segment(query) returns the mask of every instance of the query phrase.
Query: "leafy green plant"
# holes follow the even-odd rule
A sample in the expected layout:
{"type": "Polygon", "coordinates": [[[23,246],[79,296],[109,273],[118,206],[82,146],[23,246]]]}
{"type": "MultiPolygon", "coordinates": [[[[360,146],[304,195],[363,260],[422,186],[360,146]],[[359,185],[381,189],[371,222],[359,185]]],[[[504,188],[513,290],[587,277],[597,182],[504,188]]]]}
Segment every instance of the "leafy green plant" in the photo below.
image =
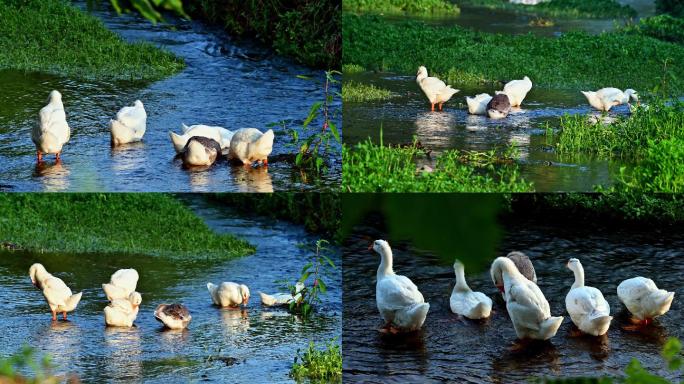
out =
{"type": "Polygon", "coordinates": [[[342,89],[342,100],[345,102],[361,102],[377,100],[385,100],[391,98],[393,94],[391,91],[371,85],[350,81],[343,84],[342,89]]]}
{"type": "Polygon", "coordinates": [[[580,0],[551,0],[540,3],[533,6],[511,3],[506,0],[460,0],[462,4],[466,4],[473,7],[481,7],[489,9],[500,9],[523,14],[552,17],[567,18],[623,18],[636,17],[637,13],[632,7],[622,4],[615,0],[596,0],[592,1],[580,0]]]}
{"type": "Polygon", "coordinates": [[[144,17],[154,23],[165,21],[161,12],[168,11],[185,18],[189,18],[189,16],[184,12],[182,0],[110,0],[110,2],[118,14],[134,10],[141,14],[144,17]]]}
{"type": "Polygon", "coordinates": [[[306,349],[302,352],[299,348],[289,375],[299,382],[307,379],[316,382],[341,382],[342,370],[342,356],[340,347],[335,338],[326,344],[324,349],[318,349],[312,341],[306,349]]]}
{"type": "Polygon", "coordinates": [[[53,376],[50,372],[52,368],[51,357],[45,354],[42,358],[38,358],[34,349],[28,346],[24,346],[19,352],[5,359],[0,359],[0,382],[5,383],[12,383],[41,384],[56,383],[60,382],[57,377],[53,376]],[[29,368],[33,377],[28,378],[23,376],[18,371],[24,368],[29,368]],[[11,381],[4,381],[6,379],[11,381]]]}
{"type": "Polygon", "coordinates": [[[649,36],[661,40],[680,44],[684,44],[684,19],[674,17],[666,14],[656,16],[643,18],[636,24],[626,26],[625,31],[632,33],[639,33],[645,36],[649,36]]]}
{"type": "Polygon", "coordinates": [[[315,305],[319,304],[321,300],[320,296],[327,292],[327,286],[323,278],[328,275],[331,269],[335,269],[335,265],[331,259],[325,254],[331,250],[327,247],[330,242],[320,239],[315,243],[315,253],[312,261],[304,265],[301,271],[301,275],[297,281],[305,286],[299,291],[295,285],[288,284],[288,289],[293,297],[297,297],[297,300],[292,301],[289,305],[289,310],[294,313],[298,313],[305,317],[311,314],[315,305]]]}

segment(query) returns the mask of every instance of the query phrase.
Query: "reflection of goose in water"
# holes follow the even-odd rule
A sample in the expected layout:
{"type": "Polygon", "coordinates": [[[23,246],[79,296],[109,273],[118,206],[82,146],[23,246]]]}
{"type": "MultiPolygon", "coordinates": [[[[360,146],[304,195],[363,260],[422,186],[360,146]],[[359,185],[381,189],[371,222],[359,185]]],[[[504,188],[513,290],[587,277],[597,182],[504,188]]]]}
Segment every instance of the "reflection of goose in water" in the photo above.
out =
{"type": "Polygon", "coordinates": [[[123,145],[121,145],[111,148],[111,167],[112,171],[118,173],[128,171],[136,171],[145,165],[145,144],[139,141],[123,145]]]}
{"type": "Polygon", "coordinates": [[[427,112],[417,114],[415,125],[416,129],[415,134],[417,138],[422,144],[428,148],[440,148],[451,147],[450,143],[453,130],[452,128],[456,125],[456,116],[450,113],[441,113],[435,114],[427,112]]]}
{"type": "Polygon", "coordinates": [[[43,190],[49,192],[56,192],[66,190],[70,186],[69,178],[70,172],[69,168],[62,163],[49,164],[44,162],[36,164],[33,176],[38,178],[43,187],[43,190]]]}
{"type": "Polygon", "coordinates": [[[238,188],[238,192],[273,192],[272,178],[268,171],[268,167],[258,167],[254,168],[250,167],[236,167],[231,167],[231,172],[233,176],[235,183],[238,188]]]}
{"type": "Polygon", "coordinates": [[[538,341],[527,344],[526,348],[513,351],[504,348],[502,355],[492,360],[492,371],[496,373],[492,378],[493,383],[502,384],[518,381],[514,379],[522,379],[523,383],[528,378],[529,374],[524,374],[524,379],[520,376],[519,372],[528,372],[535,371],[542,375],[546,373],[560,373],[560,363],[559,352],[553,343],[538,341]],[[511,378],[510,374],[519,374],[515,378],[511,378]]]}
{"type": "Polygon", "coordinates": [[[237,309],[225,308],[220,310],[221,314],[221,320],[224,326],[224,330],[228,333],[243,333],[247,331],[250,327],[249,315],[247,310],[241,309],[237,309]]]}
{"type": "Polygon", "coordinates": [[[211,167],[209,166],[205,167],[193,167],[187,170],[188,172],[190,184],[192,192],[207,192],[212,180],[211,172],[205,172],[211,167]]]}
{"type": "Polygon", "coordinates": [[[120,380],[133,377],[143,377],[143,368],[142,349],[140,333],[140,329],[136,327],[130,328],[107,327],[104,332],[104,339],[109,351],[109,356],[106,363],[103,368],[107,374],[107,377],[120,380]]]}

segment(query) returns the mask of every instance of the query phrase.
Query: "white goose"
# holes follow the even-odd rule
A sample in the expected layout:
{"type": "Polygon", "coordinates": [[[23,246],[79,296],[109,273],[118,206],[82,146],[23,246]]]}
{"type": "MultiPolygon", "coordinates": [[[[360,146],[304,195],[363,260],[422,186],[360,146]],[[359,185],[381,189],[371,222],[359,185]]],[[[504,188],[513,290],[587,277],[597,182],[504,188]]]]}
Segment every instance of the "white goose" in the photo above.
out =
{"type": "Polygon", "coordinates": [[[165,326],[170,329],[183,329],[187,327],[192,319],[192,317],[187,307],[181,304],[174,303],[176,304],[159,304],[154,313],[155,318],[165,326]]]}
{"type": "Polygon", "coordinates": [[[119,327],[132,327],[133,323],[136,319],[142,299],[140,293],[136,292],[132,292],[126,299],[114,299],[108,306],[104,308],[105,322],[106,326],[119,327]]]}
{"type": "Polygon", "coordinates": [[[511,259],[504,257],[498,257],[493,263],[491,268],[493,277],[501,274],[504,285],[504,296],[508,313],[513,323],[516,334],[519,339],[530,339],[547,340],[553,337],[562,323],[563,317],[551,317],[550,308],[548,302],[538,286],[520,273],[511,259]]]}
{"type": "Polygon", "coordinates": [[[503,94],[508,95],[511,107],[519,107],[522,103],[527,94],[532,88],[532,83],[529,77],[525,76],[522,80],[513,80],[505,84],[502,91],[497,91],[496,94],[503,94]]]}
{"type": "Polygon", "coordinates": [[[627,308],[632,315],[634,323],[646,325],[652,322],[655,317],[665,314],[669,310],[674,297],[674,292],[669,292],[657,287],[653,280],[639,276],[621,282],[617,288],[617,293],[620,300],[627,308]]]}
{"type": "Polygon", "coordinates": [[[388,243],[383,240],[376,240],[371,247],[381,255],[381,261],[377,271],[376,294],[376,301],[378,309],[386,323],[384,328],[392,332],[403,331],[413,331],[421,328],[426,318],[430,305],[424,301],[423,296],[409,278],[394,273],[393,268],[393,260],[392,251],[388,243]]]}
{"type": "Polygon", "coordinates": [[[70,128],[67,123],[61,93],[53,89],[49,95],[48,104],[41,109],[39,115],[39,123],[32,129],[31,136],[32,140],[36,147],[37,153],[37,159],[39,163],[42,162],[42,154],[56,153],[56,161],[60,161],[60,156],[64,144],[68,142],[70,138],[70,128]]]}
{"type": "Polygon", "coordinates": [[[115,119],[110,120],[110,124],[111,142],[112,146],[116,146],[129,143],[136,142],[141,140],[146,130],[146,121],[147,115],[142,102],[136,99],[133,106],[127,106],[122,108],[117,114],[115,119]]]}
{"type": "Polygon", "coordinates": [[[623,92],[620,89],[609,87],[600,89],[597,91],[582,91],[582,93],[587,99],[590,105],[596,109],[607,112],[614,106],[626,103],[629,104],[630,100],[632,100],[638,103],[639,101],[637,92],[632,89],[628,89],[623,92]]]}
{"type": "Polygon", "coordinates": [[[443,103],[447,102],[451,97],[459,91],[458,89],[453,89],[450,85],[446,85],[443,81],[435,77],[428,77],[428,73],[426,67],[420,66],[417,72],[416,82],[430,102],[431,104],[431,110],[434,111],[435,104],[438,104],[440,110],[442,110],[443,103]]]}
{"type": "Polygon", "coordinates": [[[262,305],[267,306],[275,306],[288,305],[294,301],[298,301],[301,296],[301,293],[305,286],[300,282],[295,283],[295,293],[294,297],[291,293],[278,293],[270,295],[265,293],[259,292],[261,299],[262,305]]]}
{"type": "Polygon", "coordinates": [[[139,273],[134,269],[119,269],[110,277],[110,282],[102,285],[102,287],[108,300],[111,301],[118,299],[127,299],[131,293],[135,291],[137,287],[137,283],[139,279],[139,273]]]}
{"type": "Polygon", "coordinates": [[[493,97],[486,93],[481,93],[472,98],[470,97],[466,97],[466,100],[468,107],[469,114],[478,115],[487,115],[487,106],[489,102],[493,97]]]}
{"type": "Polygon", "coordinates": [[[229,159],[235,159],[240,161],[245,165],[250,165],[255,161],[260,162],[264,165],[268,164],[267,158],[272,151],[274,139],[274,132],[270,129],[264,133],[254,128],[243,128],[235,131],[230,143],[229,159]]]}
{"type": "MultiPolygon", "coordinates": [[[[518,271],[525,277],[536,284],[537,280],[536,272],[532,263],[528,256],[521,252],[517,251],[511,251],[506,257],[512,260],[518,271]]],[[[504,284],[501,269],[495,270],[490,267],[490,274],[492,281],[502,294],[502,297],[505,297],[504,292],[504,284]]]]}
{"type": "Polygon", "coordinates": [[[220,158],[222,151],[220,143],[210,138],[199,136],[193,136],[187,141],[186,145],[181,154],[181,157],[184,165],[189,166],[210,166],[216,162],[220,158]]]}
{"type": "Polygon", "coordinates": [[[247,305],[250,297],[250,292],[247,286],[243,284],[239,284],[232,282],[224,282],[217,286],[212,283],[207,283],[207,288],[214,304],[223,307],[238,307],[241,305],[247,305]]]}
{"type": "Polygon", "coordinates": [[[173,132],[169,132],[170,137],[176,153],[182,153],[189,139],[194,136],[199,136],[209,138],[214,140],[220,144],[222,151],[227,151],[230,146],[230,143],[234,133],[220,126],[195,125],[189,126],[182,124],[183,135],[179,135],[173,132]]]}
{"type": "Polygon", "coordinates": [[[60,279],[48,273],[42,264],[36,263],[29,268],[29,275],[32,282],[37,288],[41,289],[46,300],[52,312],[52,321],[58,320],[56,314],[60,311],[63,315],[63,319],[67,321],[67,312],[74,311],[82,296],[82,292],[73,295],[69,287],[60,279]]]}
{"type": "Polygon", "coordinates": [[[578,259],[573,258],[568,261],[566,265],[574,274],[575,280],[565,299],[566,308],[573,322],[581,331],[596,336],[604,335],[609,329],[612,318],[609,304],[598,289],[584,285],[584,271],[583,267],[578,259]]]}
{"type": "Polygon", "coordinates": [[[464,272],[464,266],[460,261],[456,260],[453,267],[454,267],[456,283],[450,297],[450,307],[452,312],[466,317],[472,319],[481,319],[489,317],[492,309],[492,300],[482,292],[473,292],[466,283],[464,272]]]}

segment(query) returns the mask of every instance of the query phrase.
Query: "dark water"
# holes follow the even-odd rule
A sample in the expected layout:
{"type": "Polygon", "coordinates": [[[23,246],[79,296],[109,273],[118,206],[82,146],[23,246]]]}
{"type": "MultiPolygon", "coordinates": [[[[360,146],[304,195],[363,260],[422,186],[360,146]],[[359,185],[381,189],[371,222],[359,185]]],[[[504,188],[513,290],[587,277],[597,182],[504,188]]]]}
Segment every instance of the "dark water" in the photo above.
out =
{"type": "MultiPolygon", "coordinates": [[[[262,308],[257,291],[276,292],[283,290],[281,279],[294,279],[311,254],[300,247],[301,243],[312,244],[316,239],[297,226],[268,219],[241,216],[194,199],[190,203],[215,231],[231,233],[247,240],[258,248],[254,255],[224,262],[176,261],[161,257],[146,257],[116,254],[102,255],[0,253],[0,306],[3,314],[0,318],[0,357],[17,352],[25,342],[52,356],[58,372],[76,372],[84,383],[101,382],[292,382],[288,375],[296,349],[307,347],[310,340],[321,344],[341,335],[341,271],[328,278],[329,291],[316,315],[306,322],[284,310],[262,308]],[[130,329],[105,328],[102,309],[108,304],[101,287],[115,270],[124,267],[135,267],[140,274],[138,289],[143,299],[135,327],[130,329]],[[69,285],[74,292],[84,291],[83,298],[76,311],[70,314],[70,322],[53,323],[41,292],[31,285],[27,272],[32,262],[41,262],[69,285]],[[212,306],[205,283],[222,281],[243,282],[249,286],[252,295],[246,311],[222,309],[212,306]],[[179,301],[189,307],[193,319],[187,331],[163,331],[153,315],[156,304],[179,301]]],[[[339,253],[332,258],[339,264],[339,253]]]]}
{"type": "Polygon", "coordinates": [[[684,236],[680,234],[653,232],[612,231],[595,227],[580,229],[574,227],[539,225],[529,222],[517,222],[502,226],[506,234],[497,254],[504,255],[512,250],[524,251],[534,262],[540,286],[550,304],[552,315],[565,315],[564,323],[550,343],[542,343],[519,353],[510,350],[516,337],[501,296],[491,282],[488,271],[466,271],[467,282],[473,290],[483,292],[494,300],[493,314],[487,321],[477,322],[459,318],[450,312],[449,299],[454,283],[453,267],[439,264],[437,259],[406,244],[393,244],[395,272],[408,276],[418,287],[431,306],[426,322],[421,332],[393,337],[383,336],[376,330],[383,325],[375,304],[375,277],[380,255],[365,251],[369,238],[382,238],[386,235],[371,227],[358,227],[346,243],[343,252],[344,272],[343,353],[345,382],[403,383],[414,382],[505,383],[527,382],[530,377],[620,375],[632,358],[636,358],[650,371],[673,379],[675,374],[666,370],[659,354],[666,339],[671,336],[684,338],[681,278],[684,274],[684,236]],[[579,258],[585,268],[586,284],[600,289],[611,306],[611,314],[615,317],[606,338],[576,337],[571,334],[572,323],[565,310],[564,299],[575,277],[564,265],[572,257],[579,258]],[[622,327],[628,325],[628,318],[617,297],[616,287],[622,280],[638,275],[651,277],[660,288],[676,292],[671,310],[652,325],[640,331],[626,331],[622,327]]]}
{"type": "MultiPolygon", "coordinates": [[[[174,159],[175,154],[167,131],[180,132],[181,123],[219,125],[232,130],[245,127],[255,127],[265,132],[269,124],[288,120],[287,126],[300,131],[300,137],[308,136],[300,127],[313,103],[323,99],[322,72],[294,64],[255,44],[235,41],[225,34],[198,22],[175,21],[173,29],[131,16],[120,16],[107,12],[97,12],[108,27],[130,41],[144,40],[165,48],[186,60],[187,68],[175,76],[150,84],[135,82],[80,80],[40,74],[26,74],[13,71],[0,71],[0,179],[4,190],[25,191],[256,191],[330,189],[339,184],[340,172],[339,146],[331,151],[331,172],[321,177],[306,177],[285,161],[271,161],[268,170],[247,170],[220,162],[208,171],[194,172],[183,169],[180,159],[174,159]],[[70,142],[65,146],[62,165],[54,165],[54,155],[49,156],[47,166],[36,167],[35,148],[30,138],[30,131],[37,119],[39,110],[45,103],[51,89],[61,90],[72,135],[70,142]],[[148,114],[147,130],[142,142],[114,150],[110,149],[108,121],[122,107],[137,99],[142,99],[148,114]],[[296,75],[309,75],[319,82],[300,79],[296,75]]],[[[278,125],[272,155],[292,153],[297,150],[287,146],[290,134],[278,125]]],[[[313,122],[311,127],[320,127],[320,122],[313,122]]]]}
{"type": "MultiPolygon", "coordinates": [[[[560,119],[565,114],[599,114],[591,109],[585,98],[579,91],[570,90],[533,88],[524,100],[522,109],[511,114],[505,119],[493,120],[483,116],[469,115],[465,97],[485,92],[491,95],[498,89],[491,85],[473,86],[454,86],[461,90],[446,104],[443,112],[431,112],[429,103],[415,82],[415,77],[390,74],[365,73],[356,75],[345,75],[345,80],[371,84],[393,91],[397,96],[388,100],[360,103],[345,103],[344,119],[346,143],[354,143],[365,140],[370,137],[377,142],[382,128],[384,144],[411,143],[414,136],[425,146],[437,154],[448,149],[474,150],[483,151],[513,145],[518,151],[518,161],[522,176],[533,183],[536,191],[593,191],[595,185],[611,186],[620,166],[630,166],[619,160],[600,160],[584,155],[567,158],[558,156],[553,149],[554,140],[552,136],[547,136],[547,126],[553,132],[557,132],[560,119]]],[[[628,107],[623,105],[613,108],[610,113],[613,117],[628,114],[628,107]]]]}

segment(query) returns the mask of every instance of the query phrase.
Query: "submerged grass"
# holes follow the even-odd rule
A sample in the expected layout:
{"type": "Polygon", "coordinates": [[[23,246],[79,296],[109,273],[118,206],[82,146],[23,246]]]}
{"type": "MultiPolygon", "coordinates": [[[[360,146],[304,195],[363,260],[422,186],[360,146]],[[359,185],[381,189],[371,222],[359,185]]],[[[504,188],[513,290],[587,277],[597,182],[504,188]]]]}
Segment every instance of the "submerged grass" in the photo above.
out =
{"type": "Polygon", "coordinates": [[[350,81],[344,83],[342,87],[342,100],[345,102],[361,102],[379,100],[385,100],[391,98],[393,94],[388,90],[376,87],[373,85],[366,84],[350,81]]]}
{"type": "Polygon", "coordinates": [[[399,14],[424,15],[457,15],[461,12],[457,5],[445,0],[343,0],[343,10],[348,11],[399,14]]]}
{"type": "Polygon", "coordinates": [[[439,157],[433,170],[417,170],[416,161],[426,158],[424,152],[416,146],[406,147],[389,147],[374,144],[369,140],[350,148],[343,146],[343,189],[348,192],[520,192],[533,191],[532,185],[521,178],[518,168],[507,158],[502,159],[493,151],[484,153],[453,150],[445,152],[439,157]]]}
{"type": "MultiPolygon", "coordinates": [[[[344,12],[343,17],[343,59],[344,63],[360,65],[370,70],[394,71],[412,76],[420,65],[426,65],[431,74],[437,74],[451,84],[491,81],[502,81],[529,76],[536,86],[567,88],[587,87],[594,89],[609,85],[620,88],[651,89],[661,79],[663,64],[667,60],[674,63],[684,62],[684,47],[654,39],[650,37],[621,31],[592,35],[582,32],[565,33],[559,37],[543,37],[532,35],[505,35],[474,31],[455,26],[432,26],[418,21],[390,22],[376,16],[359,16],[344,12]]],[[[672,84],[673,89],[681,89],[684,76],[684,65],[671,68],[675,79],[672,84]]]]}
{"type": "Polygon", "coordinates": [[[174,74],[184,68],[184,62],[170,53],[151,44],[142,42],[128,43],[114,33],[108,30],[100,20],[79,10],[62,0],[2,0],[0,4],[0,69],[9,69],[44,72],[81,78],[155,80],[174,74]]]}
{"type": "Polygon", "coordinates": [[[613,0],[554,0],[543,2],[533,6],[529,5],[517,4],[511,3],[507,0],[460,0],[459,4],[464,4],[475,7],[483,7],[489,9],[505,10],[525,14],[540,16],[564,18],[629,18],[637,16],[637,12],[630,6],[621,4],[617,1],[613,0]]]}
{"type": "Polygon", "coordinates": [[[229,235],[216,234],[186,206],[171,195],[159,194],[30,194],[0,194],[0,242],[9,242],[29,251],[42,252],[105,253],[111,252],[183,258],[232,258],[246,255],[254,252],[254,247],[244,241],[229,235]]]}
{"type": "Polygon", "coordinates": [[[299,382],[308,380],[314,382],[341,382],[342,372],[342,358],[340,345],[334,339],[327,343],[324,350],[318,349],[312,341],[306,350],[302,353],[298,350],[291,369],[290,376],[299,382]]]}

